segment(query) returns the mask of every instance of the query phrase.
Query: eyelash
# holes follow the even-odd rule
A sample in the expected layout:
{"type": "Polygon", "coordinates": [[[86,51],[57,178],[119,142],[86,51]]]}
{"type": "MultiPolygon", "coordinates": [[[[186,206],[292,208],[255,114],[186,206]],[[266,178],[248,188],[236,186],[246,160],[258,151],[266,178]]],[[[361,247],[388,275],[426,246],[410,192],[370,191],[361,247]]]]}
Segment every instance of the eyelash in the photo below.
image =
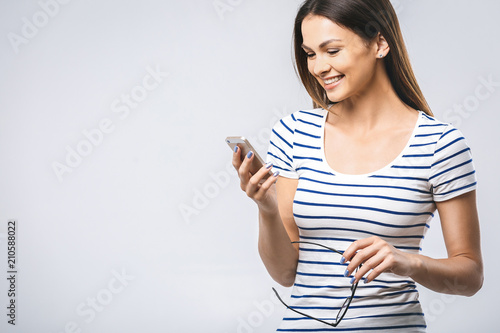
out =
{"type": "MultiPolygon", "coordinates": [[[[327,53],[333,56],[337,54],[340,50],[336,50],[332,51],[327,51],[327,53]]],[[[306,54],[307,59],[308,58],[312,58],[315,54],[306,54]]]]}

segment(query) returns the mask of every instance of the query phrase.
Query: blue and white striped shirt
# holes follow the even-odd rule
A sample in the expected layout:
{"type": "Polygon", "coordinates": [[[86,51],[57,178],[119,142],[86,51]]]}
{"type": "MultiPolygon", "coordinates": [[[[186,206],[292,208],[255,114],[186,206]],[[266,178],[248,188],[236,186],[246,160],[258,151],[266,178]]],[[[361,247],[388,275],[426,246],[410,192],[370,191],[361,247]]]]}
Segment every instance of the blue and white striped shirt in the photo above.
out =
{"type": "MultiPolygon", "coordinates": [[[[274,163],[273,172],[279,170],[281,176],[298,180],[298,186],[293,203],[293,214],[300,233],[300,240],[318,243],[344,251],[353,241],[375,235],[380,237],[399,249],[412,253],[419,253],[424,236],[436,209],[435,202],[447,200],[476,188],[476,178],[470,150],[461,132],[450,124],[441,122],[421,111],[409,142],[398,157],[389,164],[377,171],[362,175],[348,175],[335,172],[326,161],[324,150],[324,127],[328,112],[322,108],[304,111],[299,111],[282,118],[273,128],[266,161],[274,163]]],[[[426,324],[419,301],[415,282],[411,279],[390,273],[383,273],[369,284],[360,283],[347,314],[339,326],[334,328],[287,310],[278,332],[324,332],[328,331],[351,332],[381,331],[388,332],[425,332],[426,324]]],[[[339,308],[350,294],[350,278],[342,276],[347,264],[339,265],[340,255],[313,245],[300,244],[299,261],[289,306],[320,319],[334,320],[339,308]]]]}

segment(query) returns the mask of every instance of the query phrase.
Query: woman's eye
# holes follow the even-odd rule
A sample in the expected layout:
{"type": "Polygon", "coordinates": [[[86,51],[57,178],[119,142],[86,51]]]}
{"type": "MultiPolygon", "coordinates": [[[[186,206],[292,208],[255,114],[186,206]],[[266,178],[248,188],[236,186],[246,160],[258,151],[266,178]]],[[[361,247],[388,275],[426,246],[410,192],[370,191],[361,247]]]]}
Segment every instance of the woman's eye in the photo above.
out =
{"type": "MultiPolygon", "coordinates": [[[[330,50],[326,52],[330,55],[335,55],[340,51],[338,50],[330,50]]],[[[315,56],[315,54],[313,53],[308,53],[306,54],[307,58],[311,58],[315,56]]]]}

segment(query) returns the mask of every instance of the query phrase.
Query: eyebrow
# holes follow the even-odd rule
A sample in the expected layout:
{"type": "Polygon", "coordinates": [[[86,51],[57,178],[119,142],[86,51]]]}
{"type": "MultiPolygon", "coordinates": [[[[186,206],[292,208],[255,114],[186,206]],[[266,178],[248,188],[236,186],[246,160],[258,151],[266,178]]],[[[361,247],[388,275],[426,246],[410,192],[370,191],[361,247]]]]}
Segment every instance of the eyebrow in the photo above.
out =
{"type": "MultiPolygon", "coordinates": [[[[319,46],[320,49],[325,47],[327,45],[332,42],[338,42],[342,40],[338,39],[334,39],[336,38],[332,39],[322,42],[319,46]]],[[[306,46],[307,45],[302,44],[301,47],[304,48],[311,50],[312,49],[306,46]]]]}

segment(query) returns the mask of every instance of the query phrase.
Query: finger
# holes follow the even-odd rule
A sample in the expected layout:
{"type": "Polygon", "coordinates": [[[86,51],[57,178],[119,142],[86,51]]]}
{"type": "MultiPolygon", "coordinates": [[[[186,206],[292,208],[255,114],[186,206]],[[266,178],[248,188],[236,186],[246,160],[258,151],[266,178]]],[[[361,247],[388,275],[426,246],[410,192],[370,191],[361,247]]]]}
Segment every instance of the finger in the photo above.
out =
{"type": "Polygon", "coordinates": [[[273,174],[263,181],[264,177],[269,174],[269,170],[272,168],[272,164],[270,165],[269,163],[261,169],[255,176],[261,176],[261,172],[265,174],[260,179],[260,186],[254,198],[258,200],[265,196],[270,187],[275,183],[279,176],[279,171],[277,171],[273,174]]]}
{"type": "Polygon", "coordinates": [[[383,272],[388,271],[391,269],[392,265],[391,259],[390,261],[388,257],[385,257],[382,262],[381,262],[375,267],[372,270],[365,278],[365,283],[368,283],[374,280],[383,272]]]}
{"type": "Polygon", "coordinates": [[[279,176],[279,171],[277,171],[272,174],[269,173],[272,167],[272,163],[271,166],[268,168],[267,169],[268,165],[264,166],[264,167],[266,170],[266,174],[270,174],[268,178],[261,184],[261,189],[265,191],[266,191],[275,183],[279,176]]]}
{"type": "MultiPolygon", "coordinates": [[[[363,264],[354,275],[352,280],[351,278],[351,283],[356,283],[362,279],[367,273],[371,273],[370,274],[373,279],[373,275],[370,271],[378,268],[380,264],[384,261],[385,257],[382,253],[378,252],[377,253],[364,262],[363,264]]],[[[377,276],[382,272],[378,272],[380,273],[376,274],[377,276]]],[[[367,282],[365,279],[365,283],[367,282]]]]}
{"type": "Polygon", "coordinates": [[[241,149],[237,146],[236,145],[233,151],[232,162],[233,167],[238,171],[240,167],[242,162],[241,157],[241,149]]]}
{"type": "Polygon", "coordinates": [[[367,238],[354,241],[349,247],[345,250],[341,259],[341,264],[351,261],[356,253],[357,252],[362,249],[372,244],[374,240],[370,237],[371,238],[367,238]]]}
{"type": "Polygon", "coordinates": [[[376,255],[379,251],[378,247],[371,245],[358,251],[350,261],[349,265],[347,266],[346,273],[350,275],[354,270],[362,264],[364,264],[371,258],[376,255]]]}
{"type": "MultiPolygon", "coordinates": [[[[251,197],[253,197],[260,188],[260,184],[264,183],[263,182],[263,179],[268,172],[271,167],[272,167],[272,163],[268,163],[268,164],[262,167],[254,174],[249,178],[246,188],[247,195],[251,197]]],[[[249,165],[251,162],[252,157],[253,159],[253,154],[250,156],[251,151],[247,156],[244,162],[244,164],[248,158],[249,161],[249,165]]]]}
{"type": "Polygon", "coordinates": [[[270,162],[266,163],[268,164],[262,166],[252,177],[253,178],[254,178],[259,182],[257,183],[263,184],[270,175],[270,171],[273,166],[274,165],[270,162]]]}
{"type": "Polygon", "coordinates": [[[250,172],[250,167],[254,156],[253,152],[250,151],[244,158],[239,168],[238,172],[242,189],[243,189],[245,192],[248,185],[250,177],[252,176],[250,172]]]}

